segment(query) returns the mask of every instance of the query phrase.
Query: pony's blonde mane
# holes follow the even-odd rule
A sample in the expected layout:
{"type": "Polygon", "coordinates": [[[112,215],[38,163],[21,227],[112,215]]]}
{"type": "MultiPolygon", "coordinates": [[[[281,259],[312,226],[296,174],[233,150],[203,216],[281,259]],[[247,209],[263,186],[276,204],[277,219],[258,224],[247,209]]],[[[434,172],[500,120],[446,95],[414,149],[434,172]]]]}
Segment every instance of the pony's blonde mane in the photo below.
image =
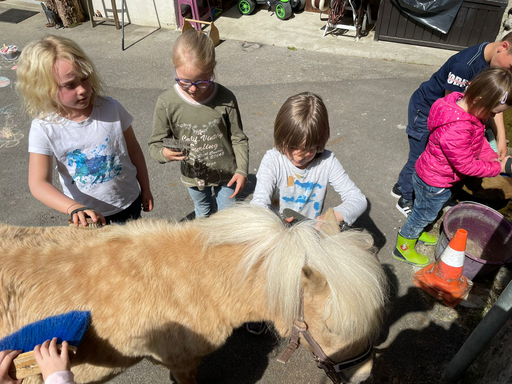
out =
{"type": "Polygon", "coordinates": [[[324,319],[331,318],[334,327],[331,331],[353,342],[370,339],[376,336],[382,321],[382,313],[385,303],[386,279],[382,268],[374,255],[372,238],[369,234],[357,231],[346,231],[329,236],[314,229],[316,221],[308,220],[288,228],[278,216],[269,210],[251,205],[240,205],[235,208],[218,212],[209,219],[196,221],[196,225],[201,227],[201,239],[205,247],[232,244],[242,244],[247,247],[241,266],[246,276],[259,261],[267,274],[266,293],[270,310],[279,315],[291,326],[298,315],[301,286],[302,269],[306,264],[323,275],[327,282],[331,295],[324,310],[324,319]]]}

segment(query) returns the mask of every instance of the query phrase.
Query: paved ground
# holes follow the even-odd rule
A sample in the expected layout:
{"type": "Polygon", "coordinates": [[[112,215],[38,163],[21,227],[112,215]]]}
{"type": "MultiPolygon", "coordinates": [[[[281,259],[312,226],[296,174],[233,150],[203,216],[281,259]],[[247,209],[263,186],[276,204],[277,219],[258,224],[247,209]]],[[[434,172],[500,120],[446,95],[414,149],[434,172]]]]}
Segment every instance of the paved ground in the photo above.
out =
{"type": "MultiPolygon", "coordinates": [[[[233,91],[238,98],[245,130],[250,140],[250,182],[245,192],[247,201],[254,187],[256,170],[264,153],[272,147],[272,126],[278,109],[288,96],[304,91],[312,91],[323,96],[330,115],[331,135],[327,148],[335,152],[351,177],[367,196],[370,208],[355,224],[374,234],[379,259],[388,273],[392,285],[388,321],[377,346],[373,383],[438,383],[440,373],[470,331],[470,325],[460,320],[460,314],[469,314],[467,309],[448,310],[417,290],[412,283],[413,268],[390,257],[397,231],[405,219],[394,207],[396,200],[388,194],[407,156],[406,109],[409,97],[421,82],[427,79],[445,59],[441,56],[431,65],[407,63],[411,60],[386,60],[329,53],[325,50],[297,49],[275,46],[252,36],[247,41],[227,39],[217,47],[217,80],[233,91]]],[[[133,126],[146,156],[156,207],[147,217],[183,218],[194,210],[184,186],[180,184],[178,166],[157,164],[149,156],[146,143],[151,133],[153,110],[157,96],[172,85],[171,47],[179,32],[132,26],[126,28],[126,51],[121,51],[121,34],[109,22],[92,29],[88,23],[73,29],[59,30],[45,28],[45,15],[39,14],[18,24],[0,23],[2,42],[23,47],[30,41],[51,33],[74,39],[82,46],[95,63],[110,95],[119,100],[134,116],[133,126]]],[[[0,89],[0,221],[16,225],[39,226],[64,225],[67,217],[44,206],[32,197],[27,186],[29,117],[22,112],[13,85],[17,81],[13,63],[0,60],[0,76],[8,78],[12,84],[0,89]]],[[[199,372],[199,383],[247,384],[260,383],[327,383],[327,378],[315,366],[305,351],[298,352],[285,367],[274,360],[284,346],[270,335],[255,337],[239,329],[223,349],[206,359],[199,372]]],[[[112,381],[116,383],[167,383],[168,372],[143,362],[112,381]]],[[[421,48],[386,44],[385,50],[394,52],[396,57],[406,57],[409,51],[426,52],[421,48]]],[[[9,0],[0,4],[0,12],[12,6],[21,7],[24,3],[9,0]]],[[[325,206],[338,205],[336,197],[331,189],[325,206]]],[[[371,43],[372,50],[383,49],[376,43],[371,43]]],[[[271,17],[260,10],[256,17],[271,17]]],[[[343,45],[346,37],[337,37],[343,45]]],[[[280,26],[286,23],[274,20],[280,26]]],[[[452,54],[442,50],[442,55],[452,54]]]]}

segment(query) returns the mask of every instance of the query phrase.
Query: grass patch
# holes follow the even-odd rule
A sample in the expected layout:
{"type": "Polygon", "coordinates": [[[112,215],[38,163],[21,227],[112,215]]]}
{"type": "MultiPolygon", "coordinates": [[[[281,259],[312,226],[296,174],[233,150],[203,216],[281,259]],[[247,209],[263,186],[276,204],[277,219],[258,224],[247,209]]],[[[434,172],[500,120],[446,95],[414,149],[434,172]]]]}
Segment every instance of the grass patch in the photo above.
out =
{"type": "Polygon", "coordinates": [[[508,108],[503,114],[504,118],[504,122],[507,140],[509,140],[509,145],[511,145],[512,141],[512,110],[508,108]]]}
{"type": "MultiPolygon", "coordinates": [[[[296,48],[292,46],[288,46],[287,49],[293,51],[297,51],[297,48],[296,48]]],[[[512,121],[512,116],[511,119],[512,121]]]]}

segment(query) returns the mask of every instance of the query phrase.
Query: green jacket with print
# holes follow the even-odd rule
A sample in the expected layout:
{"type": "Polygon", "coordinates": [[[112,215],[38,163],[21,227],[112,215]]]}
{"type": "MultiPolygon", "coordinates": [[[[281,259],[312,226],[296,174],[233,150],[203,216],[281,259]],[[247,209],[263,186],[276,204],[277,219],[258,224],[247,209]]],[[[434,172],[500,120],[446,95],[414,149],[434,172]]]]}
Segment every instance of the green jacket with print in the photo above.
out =
{"type": "Polygon", "coordinates": [[[164,138],[178,138],[191,146],[190,155],[181,164],[182,182],[188,187],[196,186],[201,189],[206,186],[214,186],[226,183],[237,173],[247,177],[248,173],[248,157],[249,153],[248,138],[244,133],[237,102],[234,94],[222,85],[215,83],[215,88],[211,96],[201,103],[194,103],[187,101],[177,93],[177,85],[160,95],[155,108],[152,135],[149,141],[149,148],[151,157],[161,163],[169,162],[162,154],[164,138]]]}

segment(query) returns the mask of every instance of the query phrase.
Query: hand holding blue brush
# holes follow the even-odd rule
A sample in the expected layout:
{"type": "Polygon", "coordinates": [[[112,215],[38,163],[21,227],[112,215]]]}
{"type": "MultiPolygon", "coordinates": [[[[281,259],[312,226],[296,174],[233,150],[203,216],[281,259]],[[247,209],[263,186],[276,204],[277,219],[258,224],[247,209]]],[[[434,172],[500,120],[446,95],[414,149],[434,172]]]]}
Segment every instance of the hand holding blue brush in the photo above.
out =
{"type": "Polygon", "coordinates": [[[68,354],[68,345],[67,341],[63,341],[62,344],[60,354],[57,348],[57,338],[53,338],[51,341],[47,340],[41,345],[37,345],[34,349],[34,356],[40,368],[44,380],[46,384],[51,382],[66,383],[74,383],[73,379],[73,375],[70,371],[70,362],[68,354]],[[60,380],[54,380],[59,376],[60,376],[60,380]],[[54,374],[58,376],[51,376],[54,374]]]}
{"type": "Polygon", "coordinates": [[[16,358],[10,368],[10,376],[19,379],[34,375],[41,373],[40,368],[36,362],[33,350],[37,345],[42,343],[43,345],[40,349],[48,350],[49,346],[49,340],[56,338],[55,343],[59,342],[67,341],[66,348],[76,353],[76,347],[80,342],[88,326],[91,314],[87,311],[72,311],[67,313],[47,318],[27,325],[10,335],[0,340],[0,350],[20,350],[24,353],[16,358]],[[48,344],[44,345],[46,340],[48,344]]]}
{"type": "Polygon", "coordinates": [[[9,376],[9,368],[13,360],[21,351],[5,350],[7,351],[0,351],[0,384],[21,384],[22,380],[23,379],[17,380],[14,379],[9,376]]]}
{"type": "MultiPolygon", "coordinates": [[[[68,342],[64,341],[59,352],[57,345],[57,337],[51,340],[47,340],[41,345],[37,345],[34,349],[34,356],[41,371],[45,384],[75,384],[73,374],[70,370],[70,362],[68,354],[69,350],[68,342]]],[[[21,351],[5,350],[7,351],[0,351],[0,384],[21,384],[23,379],[16,380],[9,376],[9,370],[13,361],[21,351]]]]}

